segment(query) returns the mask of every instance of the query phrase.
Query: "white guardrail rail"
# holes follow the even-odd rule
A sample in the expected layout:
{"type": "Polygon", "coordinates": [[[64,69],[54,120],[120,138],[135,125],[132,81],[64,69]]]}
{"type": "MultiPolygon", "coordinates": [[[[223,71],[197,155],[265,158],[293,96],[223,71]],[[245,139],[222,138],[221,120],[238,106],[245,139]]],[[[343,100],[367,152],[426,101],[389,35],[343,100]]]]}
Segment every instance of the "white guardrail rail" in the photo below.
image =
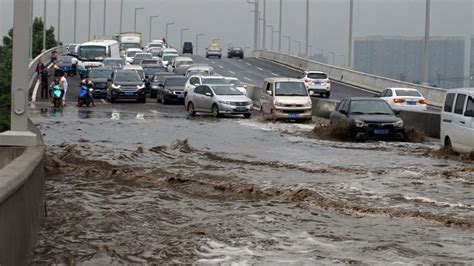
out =
{"type": "Polygon", "coordinates": [[[417,89],[428,99],[429,105],[436,107],[440,107],[443,105],[446,89],[432,87],[406,82],[396,80],[383,77],[360,72],[349,69],[329,65],[299,57],[263,50],[257,50],[253,52],[254,57],[275,62],[301,70],[316,70],[325,72],[330,79],[348,84],[375,92],[380,92],[387,88],[391,87],[412,88],[417,89]]]}

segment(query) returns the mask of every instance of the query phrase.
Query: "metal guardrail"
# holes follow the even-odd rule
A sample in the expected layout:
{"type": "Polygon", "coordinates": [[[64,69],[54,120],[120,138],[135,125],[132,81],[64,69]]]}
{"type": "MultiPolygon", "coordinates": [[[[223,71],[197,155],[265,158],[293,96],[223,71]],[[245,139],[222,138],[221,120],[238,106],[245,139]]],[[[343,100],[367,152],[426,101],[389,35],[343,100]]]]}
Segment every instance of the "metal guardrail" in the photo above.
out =
{"type": "Polygon", "coordinates": [[[366,73],[355,71],[351,69],[347,69],[318,62],[299,57],[268,51],[258,50],[253,52],[253,55],[257,58],[265,59],[271,61],[277,62],[301,70],[317,70],[324,71],[329,77],[331,79],[375,92],[380,92],[387,88],[391,87],[414,88],[419,90],[428,100],[431,106],[440,107],[443,105],[446,89],[432,87],[406,82],[391,79],[366,73]]]}

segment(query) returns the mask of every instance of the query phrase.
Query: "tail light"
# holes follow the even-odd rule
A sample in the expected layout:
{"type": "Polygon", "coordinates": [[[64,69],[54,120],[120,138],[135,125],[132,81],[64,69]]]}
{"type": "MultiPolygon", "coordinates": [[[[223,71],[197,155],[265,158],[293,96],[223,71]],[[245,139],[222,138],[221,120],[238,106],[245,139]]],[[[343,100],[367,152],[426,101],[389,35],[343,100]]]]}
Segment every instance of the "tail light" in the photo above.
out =
{"type": "Polygon", "coordinates": [[[331,83],[329,79],[325,81],[327,82],[326,83],[330,84],[331,83]]]}
{"type": "Polygon", "coordinates": [[[420,101],[419,99],[419,103],[425,105],[429,104],[427,103],[429,102],[425,99],[421,99],[420,101]]]}
{"type": "Polygon", "coordinates": [[[400,98],[395,98],[393,99],[394,103],[401,103],[405,102],[405,100],[400,98]]]}

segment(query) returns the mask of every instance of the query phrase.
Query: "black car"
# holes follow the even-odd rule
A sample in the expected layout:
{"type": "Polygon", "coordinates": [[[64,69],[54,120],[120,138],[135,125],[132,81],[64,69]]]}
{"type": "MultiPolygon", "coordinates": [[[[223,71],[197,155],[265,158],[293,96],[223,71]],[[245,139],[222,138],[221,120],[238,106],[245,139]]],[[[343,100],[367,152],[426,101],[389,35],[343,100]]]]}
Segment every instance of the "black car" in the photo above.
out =
{"type": "Polygon", "coordinates": [[[64,73],[65,72],[70,76],[74,75],[76,74],[74,70],[72,62],[73,56],[59,56],[57,59],[55,67],[60,70],[64,73]]]}
{"type": "Polygon", "coordinates": [[[151,98],[157,98],[159,86],[160,86],[162,81],[162,77],[169,76],[174,76],[174,73],[168,72],[156,72],[150,77],[151,83],[150,99],[151,98]]]}
{"type": "Polygon", "coordinates": [[[386,101],[382,99],[363,97],[350,97],[352,98],[343,99],[336,107],[336,111],[331,113],[330,118],[330,123],[348,123],[351,136],[354,140],[366,140],[370,139],[379,140],[403,140],[405,137],[403,120],[397,116],[398,113],[393,111],[386,101]]]}
{"type": "Polygon", "coordinates": [[[135,70],[119,70],[114,72],[112,78],[108,81],[107,99],[112,103],[119,99],[133,99],[139,102],[144,103],[146,102],[146,96],[145,85],[143,80],[135,70]]]}
{"type": "Polygon", "coordinates": [[[166,71],[161,65],[157,64],[148,64],[146,65],[142,65],[142,67],[144,71],[144,75],[152,78],[154,74],[160,72],[164,72],[166,71]]]}
{"type": "Polygon", "coordinates": [[[162,102],[160,103],[166,104],[170,102],[184,103],[184,88],[186,83],[188,79],[183,76],[163,76],[159,85],[157,92],[158,93],[157,102],[162,102]]]}
{"type": "Polygon", "coordinates": [[[228,49],[228,51],[227,58],[231,58],[236,57],[242,59],[244,58],[244,50],[240,47],[232,47],[228,49]]]}
{"type": "Polygon", "coordinates": [[[88,76],[94,85],[93,97],[98,98],[106,98],[107,94],[107,87],[108,79],[109,81],[112,77],[113,70],[112,69],[108,67],[107,68],[101,67],[103,68],[91,68],[88,72],[88,76]]]}
{"type": "Polygon", "coordinates": [[[142,59],[140,63],[140,65],[153,65],[158,64],[158,61],[155,59],[142,59]]]}
{"type": "Polygon", "coordinates": [[[193,46],[191,42],[184,42],[183,46],[183,50],[182,52],[183,56],[185,54],[193,54],[193,46]]]}

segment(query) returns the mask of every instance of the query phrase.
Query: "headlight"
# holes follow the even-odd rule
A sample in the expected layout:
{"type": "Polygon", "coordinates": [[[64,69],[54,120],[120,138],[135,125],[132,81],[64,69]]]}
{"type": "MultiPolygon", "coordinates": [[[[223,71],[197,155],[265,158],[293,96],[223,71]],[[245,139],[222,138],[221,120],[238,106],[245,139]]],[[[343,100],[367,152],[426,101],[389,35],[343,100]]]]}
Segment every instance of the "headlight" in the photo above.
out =
{"type": "Polygon", "coordinates": [[[395,128],[396,127],[400,127],[399,128],[404,126],[404,124],[402,120],[400,120],[394,123],[395,128]]]}
{"type": "Polygon", "coordinates": [[[110,86],[114,89],[116,89],[120,90],[121,86],[122,85],[117,85],[113,84],[110,86]]]}
{"type": "Polygon", "coordinates": [[[218,101],[219,103],[224,104],[230,105],[232,103],[229,101],[218,101]]]}
{"type": "Polygon", "coordinates": [[[365,126],[365,122],[361,120],[355,120],[354,122],[355,126],[360,128],[365,126]]]}
{"type": "Polygon", "coordinates": [[[278,101],[274,101],[274,106],[283,107],[284,107],[284,104],[278,101]]]}
{"type": "Polygon", "coordinates": [[[170,89],[165,89],[165,93],[169,94],[173,94],[173,91],[169,90],[170,89]]]}
{"type": "Polygon", "coordinates": [[[152,86],[153,89],[158,89],[158,86],[152,86]]]}
{"type": "Polygon", "coordinates": [[[144,88],[146,86],[143,84],[141,85],[137,85],[137,90],[140,90],[144,88]]]}
{"type": "Polygon", "coordinates": [[[312,102],[309,98],[308,100],[305,104],[304,106],[307,107],[311,107],[312,106],[312,102]]]}

